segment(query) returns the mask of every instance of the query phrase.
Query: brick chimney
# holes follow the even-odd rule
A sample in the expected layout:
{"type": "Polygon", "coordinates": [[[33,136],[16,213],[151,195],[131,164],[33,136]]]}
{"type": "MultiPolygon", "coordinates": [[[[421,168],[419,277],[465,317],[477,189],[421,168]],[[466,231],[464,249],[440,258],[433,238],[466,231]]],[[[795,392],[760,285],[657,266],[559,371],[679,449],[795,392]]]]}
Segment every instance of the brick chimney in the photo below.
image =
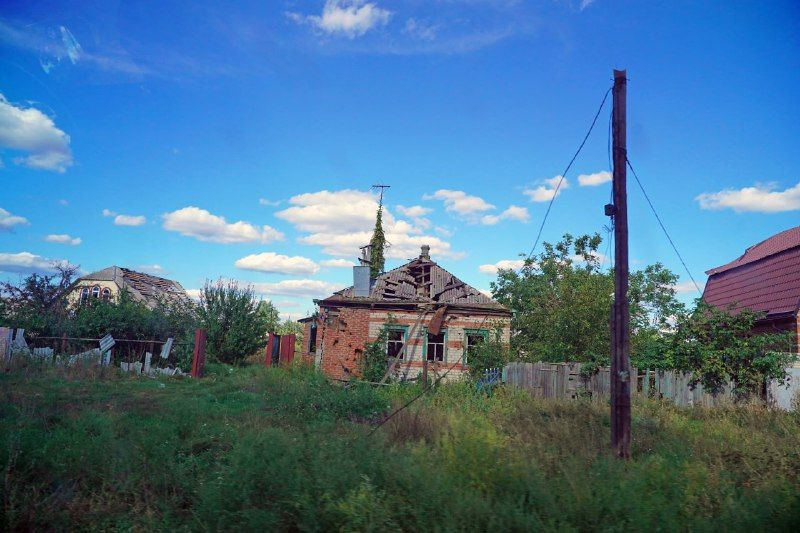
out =
{"type": "Polygon", "coordinates": [[[419,257],[420,260],[430,261],[430,246],[426,244],[421,246],[421,253],[419,257]]]}

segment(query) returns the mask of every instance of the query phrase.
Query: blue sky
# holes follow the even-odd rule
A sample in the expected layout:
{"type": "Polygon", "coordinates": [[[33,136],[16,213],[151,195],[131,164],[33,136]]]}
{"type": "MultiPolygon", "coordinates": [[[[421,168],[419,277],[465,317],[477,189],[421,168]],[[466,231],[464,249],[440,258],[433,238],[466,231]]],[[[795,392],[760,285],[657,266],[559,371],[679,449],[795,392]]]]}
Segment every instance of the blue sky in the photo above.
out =
{"type": "MultiPolygon", "coordinates": [[[[64,259],[89,272],[112,264],[159,273],[197,290],[207,278],[233,278],[251,283],[289,317],[312,311],[311,300],[349,283],[358,246],[367,240],[376,207],[370,184],[391,184],[386,196],[390,268],[417,254],[420,244],[430,243],[434,259],[475,287],[488,290],[494,264],[515,260],[532,245],[557,178],[578,145],[611,82],[612,68],[628,68],[629,155],[694,276],[703,284],[703,271],[737,257],[745,247],[798,223],[800,195],[800,8],[796,2],[694,2],[410,0],[241,2],[221,8],[210,2],[11,2],[0,6],[0,276],[13,278],[64,259]]],[[[552,241],[564,233],[603,232],[608,196],[608,106],[556,199],[543,238],[552,241]]],[[[660,261],[681,275],[681,293],[689,299],[688,279],[632,180],[629,187],[632,267],[660,261]]]]}

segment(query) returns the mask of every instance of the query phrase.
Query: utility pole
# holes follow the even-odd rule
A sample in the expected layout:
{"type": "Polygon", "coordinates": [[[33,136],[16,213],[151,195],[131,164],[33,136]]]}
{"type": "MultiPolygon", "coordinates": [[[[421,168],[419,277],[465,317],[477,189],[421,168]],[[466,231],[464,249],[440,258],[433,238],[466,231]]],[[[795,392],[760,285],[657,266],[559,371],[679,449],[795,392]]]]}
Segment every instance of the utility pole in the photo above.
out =
{"type": "Polygon", "coordinates": [[[383,196],[384,194],[385,189],[392,187],[389,185],[380,184],[379,184],[372,185],[371,189],[379,189],[380,193],[379,208],[382,207],[383,196]]]}
{"type": "Polygon", "coordinates": [[[626,168],[627,160],[626,133],[626,92],[627,82],[625,70],[614,70],[612,125],[613,147],[613,205],[610,210],[613,219],[615,242],[615,261],[614,266],[615,286],[611,330],[611,365],[610,369],[611,391],[611,443],[613,451],[618,457],[628,459],[630,454],[631,400],[631,382],[629,356],[629,313],[628,290],[629,282],[626,168]]]}

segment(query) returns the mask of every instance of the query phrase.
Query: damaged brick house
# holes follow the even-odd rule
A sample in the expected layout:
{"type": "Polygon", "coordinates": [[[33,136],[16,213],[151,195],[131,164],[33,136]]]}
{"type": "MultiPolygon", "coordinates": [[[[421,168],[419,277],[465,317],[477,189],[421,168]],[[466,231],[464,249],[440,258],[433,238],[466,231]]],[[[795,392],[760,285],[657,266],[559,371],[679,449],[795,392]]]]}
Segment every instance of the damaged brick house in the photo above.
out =
{"type": "Polygon", "coordinates": [[[403,378],[414,378],[426,369],[433,380],[450,369],[447,378],[459,376],[469,366],[469,351],[499,329],[501,342],[509,343],[511,314],[507,308],[454,276],[431,259],[428,246],[423,246],[419,257],[408,263],[370,279],[370,267],[366,265],[369,252],[362,249],[362,266],[353,266],[354,284],[322,300],[315,300],[320,312],[301,321],[304,325],[304,345],[301,354],[332,378],[345,379],[357,374],[365,345],[376,340],[385,326],[389,329],[386,350],[390,362],[394,361],[394,374],[403,378]]]}

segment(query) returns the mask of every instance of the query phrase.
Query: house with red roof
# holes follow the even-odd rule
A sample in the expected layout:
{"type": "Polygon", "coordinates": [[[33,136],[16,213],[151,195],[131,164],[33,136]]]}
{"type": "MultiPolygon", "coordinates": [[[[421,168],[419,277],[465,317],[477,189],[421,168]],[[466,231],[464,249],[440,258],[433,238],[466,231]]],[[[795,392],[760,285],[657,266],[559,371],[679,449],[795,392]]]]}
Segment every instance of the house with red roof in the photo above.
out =
{"type": "Polygon", "coordinates": [[[795,336],[795,353],[800,343],[800,226],[783,231],[746,249],[742,256],[724,265],[706,271],[709,276],[703,295],[703,301],[716,307],[723,308],[733,305],[737,309],[747,308],[766,314],[757,326],[760,331],[792,331],[795,336]]]}

